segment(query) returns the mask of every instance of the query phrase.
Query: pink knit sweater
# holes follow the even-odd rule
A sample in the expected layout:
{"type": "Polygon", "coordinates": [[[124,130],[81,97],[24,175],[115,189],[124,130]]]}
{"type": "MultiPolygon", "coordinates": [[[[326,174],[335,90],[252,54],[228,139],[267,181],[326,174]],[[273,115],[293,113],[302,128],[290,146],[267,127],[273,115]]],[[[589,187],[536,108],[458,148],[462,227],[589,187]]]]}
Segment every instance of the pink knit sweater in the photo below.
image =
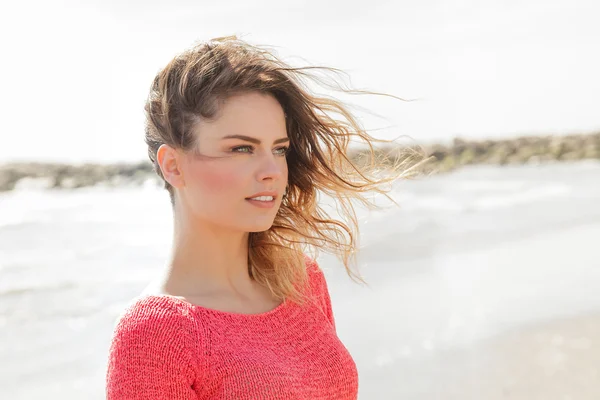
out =
{"type": "Polygon", "coordinates": [[[307,259],[307,268],[313,300],[302,307],[287,301],[271,311],[260,314],[239,314],[204,308],[170,296],[147,295],[136,298],[118,318],[111,343],[106,378],[107,399],[181,400],[212,399],[250,400],[265,399],[357,399],[358,375],[354,360],[337,336],[327,284],[322,271],[315,261],[307,259]]]}

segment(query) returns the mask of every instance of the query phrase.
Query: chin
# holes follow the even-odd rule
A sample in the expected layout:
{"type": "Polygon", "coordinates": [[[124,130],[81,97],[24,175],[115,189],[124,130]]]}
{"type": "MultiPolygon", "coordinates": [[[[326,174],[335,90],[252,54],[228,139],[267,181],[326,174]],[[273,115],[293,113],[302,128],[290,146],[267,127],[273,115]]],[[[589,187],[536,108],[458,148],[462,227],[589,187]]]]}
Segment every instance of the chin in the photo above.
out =
{"type": "Polygon", "coordinates": [[[236,226],[238,230],[246,232],[263,232],[268,230],[272,227],[276,217],[275,212],[270,215],[266,214],[260,215],[248,215],[248,214],[238,217],[236,226]]]}
{"type": "Polygon", "coordinates": [[[268,225],[251,227],[251,228],[247,230],[247,232],[254,233],[263,232],[268,230],[272,227],[272,223],[268,225]]]}
{"type": "Polygon", "coordinates": [[[263,232],[269,230],[273,225],[273,219],[269,219],[267,222],[267,220],[263,221],[257,221],[255,220],[247,224],[246,224],[242,227],[244,231],[249,232],[263,232]]]}

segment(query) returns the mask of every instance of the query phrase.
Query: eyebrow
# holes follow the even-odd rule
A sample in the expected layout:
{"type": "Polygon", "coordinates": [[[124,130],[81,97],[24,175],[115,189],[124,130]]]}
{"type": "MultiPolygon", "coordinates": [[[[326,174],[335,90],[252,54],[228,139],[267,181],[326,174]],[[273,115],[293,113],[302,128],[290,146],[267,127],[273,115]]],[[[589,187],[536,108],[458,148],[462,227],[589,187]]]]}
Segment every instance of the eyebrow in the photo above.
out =
{"type": "MultiPolygon", "coordinates": [[[[260,140],[255,138],[243,135],[227,135],[222,138],[222,140],[229,139],[238,139],[253,143],[258,145],[262,144],[260,140]]],[[[291,140],[287,137],[283,138],[281,138],[274,141],[274,144],[285,143],[283,142],[288,142],[291,140]]]]}

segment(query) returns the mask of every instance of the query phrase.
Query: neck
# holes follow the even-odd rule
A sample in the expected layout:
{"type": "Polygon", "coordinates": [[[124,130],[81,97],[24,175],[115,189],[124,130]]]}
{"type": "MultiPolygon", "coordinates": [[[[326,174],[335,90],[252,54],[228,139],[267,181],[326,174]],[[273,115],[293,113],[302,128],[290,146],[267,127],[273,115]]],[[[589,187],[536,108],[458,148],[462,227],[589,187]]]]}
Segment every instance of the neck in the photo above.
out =
{"type": "Polygon", "coordinates": [[[201,293],[225,293],[229,294],[250,293],[256,287],[248,272],[248,232],[237,231],[218,226],[210,225],[203,221],[199,221],[187,218],[176,218],[174,225],[174,239],[170,257],[163,283],[164,288],[177,295],[186,296],[192,296],[201,293]]]}

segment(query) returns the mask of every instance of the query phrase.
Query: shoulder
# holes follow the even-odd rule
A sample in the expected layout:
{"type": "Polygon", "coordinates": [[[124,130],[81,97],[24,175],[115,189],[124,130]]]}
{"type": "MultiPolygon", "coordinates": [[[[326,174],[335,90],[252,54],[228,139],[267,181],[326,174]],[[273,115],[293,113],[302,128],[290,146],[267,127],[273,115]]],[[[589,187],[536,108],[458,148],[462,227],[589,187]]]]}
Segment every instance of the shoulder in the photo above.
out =
{"type": "Polygon", "coordinates": [[[308,284],[310,285],[312,293],[318,296],[322,295],[322,291],[327,290],[327,284],[324,272],[316,260],[306,255],[304,256],[305,260],[306,269],[308,280],[308,284]]]}
{"type": "Polygon", "coordinates": [[[200,335],[202,331],[198,325],[198,320],[194,317],[193,310],[182,302],[177,302],[167,297],[145,295],[134,298],[125,308],[117,318],[114,325],[112,344],[113,348],[122,348],[127,346],[152,348],[169,344],[170,351],[176,351],[181,358],[189,358],[191,354],[197,354],[197,345],[203,341],[200,335]]]}
{"type": "Polygon", "coordinates": [[[335,324],[328,285],[323,271],[315,260],[305,255],[305,259],[307,268],[308,280],[310,284],[312,294],[316,300],[317,304],[327,318],[335,331],[335,324]]]}
{"type": "Polygon", "coordinates": [[[203,358],[199,346],[205,341],[199,336],[202,330],[197,328],[197,320],[186,306],[165,297],[145,296],[133,299],[117,318],[110,346],[107,373],[107,391],[109,399],[174,398],[175,393],[189,393],[191,399],[191,387],[198,378],[203,376],[203,358]]]}
{"type": "Polygon", "coordinates": [[[311,278],[312,278],[317,275],[322,274],[322,271],[319,265],[316,260],[307,255],[304,255],[304,259],[307,275],[311,278]]]}
{"type": "Polygon", "coordinates": [[[167,297],[163,297],[150,295],[140,295],[132,300],[124,309],[117,318],[115,322],[115,331],[134,331],[139,333],[148,332],[158,333],[163,330],[188,329],[193,326],[193,318],[192,311],[182,303],[173,301],[167,297]]]}
{"type": "Polygon", "coordinates": [[[323,271],[317,261],[309,256],[304,254],[304,258],[306,270],[308,276],[311,281],[316,279],[320,279],[324,277],[324,275],[323,271]]]}

